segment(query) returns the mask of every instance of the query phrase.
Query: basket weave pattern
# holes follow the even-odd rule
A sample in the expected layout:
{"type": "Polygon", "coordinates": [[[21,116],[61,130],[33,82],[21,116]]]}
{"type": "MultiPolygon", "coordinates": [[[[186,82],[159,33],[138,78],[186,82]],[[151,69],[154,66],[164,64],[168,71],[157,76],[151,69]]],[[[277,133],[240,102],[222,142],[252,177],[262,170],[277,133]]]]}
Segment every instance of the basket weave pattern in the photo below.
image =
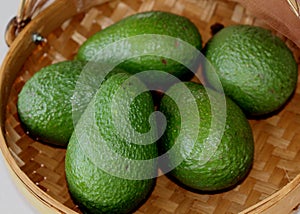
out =
{"type": "MultiPolygon", "coordinates": [[[[16,108],[17,96],[25,82],[36,72],[43,67],[52,63],[69,59],[73,59],[80,45],[91,35],[125,17],[134,13],[151,10],[159,10],[168,11],[188,17],[197,25],[203,38],[204,44],[211,37],[210,26],[216,23],[220,23],[226,26],[238,23],[262,26],[268,28],[264,22],[253,17],[241,6],[233,2],[227,1],[192,0],[168,0],[162,1],[156,0],[124,0],[122,1],[114,1],[95,7],[84,13],[75,16],[68,20],[61,26],[47,36],[47,42],[39,45],[26,62],[14,84],[11,92],[7,109],[5,126],[7,145],[22,171],[38,186],[48,194],[66,206],[80,213],[80,211],[69,195],[65,178],[64,165],[65,149],[57,148],[43,144],[38,141],[27,136],[20,124],[16,108]]],[[[266,119],[250,121],[253,130],[255,141],[255,159],[253,168],[244,182],[230,191],[211,195],[205,193],[201,194],[188,191],[174,183],[165,176],[159,176],[157,184],[150,198],[135,212],[139,214],[146,213],[236,213],[255,204],[280,189],[292,180],[300,171],[300,92],[299,86],[290,101],[280,113],[266,119]]],[[[299,63],[299,51],[293,43],[282,37],[293,51],[299,63]]]]}

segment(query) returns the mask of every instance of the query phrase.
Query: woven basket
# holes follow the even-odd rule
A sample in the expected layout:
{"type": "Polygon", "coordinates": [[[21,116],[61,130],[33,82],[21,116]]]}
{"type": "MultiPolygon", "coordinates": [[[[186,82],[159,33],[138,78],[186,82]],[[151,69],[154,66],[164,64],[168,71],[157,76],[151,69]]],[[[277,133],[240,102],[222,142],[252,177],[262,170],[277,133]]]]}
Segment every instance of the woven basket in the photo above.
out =
{"type": "MultiPolygon", "coordinates": [[[[20,26],[13,25],[12,28],[17,28],[19,34],[10,45],[10,49],[1,68],[0,75],[1,105],[0,120],[1,124],[0,147],[12,176],[17,185],[24,194],[41,213],[82,213],[70,197],[65,178],[64,165],[65,149],[57,148],[43,144],[28,137],[20,125],[16,107],[17,96],[25,82],[36,72],[43,67],[52,63],[69,59],[73,59],[80,45],[90,36],[96,32],[127,16],[141,11],[158,10],[168,11],[188,17],[197,25],[203,37],[204,43],[211,37],[210,27],[217,22],[226,26],[238,23],[261,26],[270,29],[285,41],[294,53],[295,57],[299,61],[300,50],[293,42],[287,39],[269,26],[263,21],[255,17],[239,4],[233,1],[191,0],[97,0],[90,1],[58,0],[41,11],[20,31],[20,26]]],[[[148,213],[276,213],[291,213],[297,209],[300,202],[300,88],[300,82],[295,94],[282,111],[274,116],[265,119],[249,120],[254,132],[255,144],[255,159],[253,167],[247,178],[238,186],[232,190],[216,194],[200,194],[191,192],[179,186],[165,176],[159,176],[157,184],[151,196],[136,212],[137,214],[148,213]]],[[[8,35],[9,42],[13,39],[8,35]]],[[[33,15],[31,11],[26,14],[33,15]]]]}

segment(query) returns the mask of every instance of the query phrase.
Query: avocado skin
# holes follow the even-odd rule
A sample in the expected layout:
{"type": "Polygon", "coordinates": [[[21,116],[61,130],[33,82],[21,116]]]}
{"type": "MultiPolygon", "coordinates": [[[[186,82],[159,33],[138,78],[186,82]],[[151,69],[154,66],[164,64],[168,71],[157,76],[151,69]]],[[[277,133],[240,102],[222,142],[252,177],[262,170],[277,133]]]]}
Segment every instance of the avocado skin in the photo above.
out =
{"type": "Polygon", "coordinates": [[[205,69],[205,76],[209,84],[213,87],[214,83],[214,78],[210,78],[212,74],[216,73],[220,80],[227,96],[240,106],[248,118],[265,118],[279,112],[283,108],[294,93],[297,86],[298,76],[298,66],[293,53],[282,39],[267,29],[258,26],[246,25],[233,25],[225,27],[212,37],[206,44],[202,52],[211,64],[210,69],[205,69]]]}
{"type": "Polygon", "coordinates": [[[64,61],[49,65],[43,68],[36,73],[26,82],[18,96],[17,106],[18,110],[18,115],[24,128],[32,137],[49,144],[66,147],[74,128],[72,116],[72,105],[71,101],[76,85],[77,80],[85,64],[85,63],[76,60],[72,61],[64,61]]]}
{"type": "MultiPolygon", "coordinates": [[[[201,35],[195,24],[185,17],[168,12],[158,11],[149,11],[132,15],[121,20],[96,33],[85,41],[81,46],[76,57],[78,60],[89,61],[94,60],[97,55],[97,52],[108,45],[131,37],[149,34],[153,35],[155,40],[157,39],[155,35],[159,35],[168,36],[179,39],[186,42],[200,51],[202,48],[202,40],[201,35]]],[[[129,72],[134,73],[151,70],[165,71],[183,80],[187,80],[191,78],[193,74],[188,67],[193,68],[198,65],[197,60],[190,57],[190,53],[187,51],[177,49],[176,44],[172,44],[172,45],[161,42],[159,47],[154,47],[161,50],[178,51],[178,56],[184,63],[184,65],[172,59],[166,58],[165,56],[143,55],[126,60],[117,66],[129,72]]],[[[117,51],[121,53],[127,51],[127,47],[117,47],[117,51]]],[[[140,40],[140,46],[143,47],[148,41],[140,40]]],[[[153,77],[154,80],[158,81],[160,79],[153,77]]],[[[101,55],[99,59],[101,61],[101,55]]]]}
{"type": "MultiPolygon", "coordinates": [[[[137,209],[147,198],[151,193],[155,185],[157,169],[157,164],[154,160],[150,168],[146,168],[142,170],[131,169],[133,173],[139,174],[150,171],[154,177],[147,179],[128,179],[124,177],[119,177],[111,173],[106,171],[97,165],[92,160],[91,155],[100,155],[96,159],[114,167],[128,167],[121,161],[118,166],[104,160],[108,155],[96,150],[104,144],[108,146],[111,151],[115,152],[125,158],[132,160],[147,160],[157,157],[158,153],[157,146],[155,142],[145,145],[132,144],[130,141],[134,136],[134,132],[123,133],[124,137],[120,137],[113,123],[111,107],[114,95],[120,87],[125,87],[125,95],[122,100],[123,104],[117,110],[123,110],[121,107],[127,105],[133,92],[144,87],[138,79],[124,85],[123,82],[131,76],[127,73],[118,73],[108,78],[102,85],[80,119],[71,138],[67,148],[65,164],[66,177],[70,193],[74,199],[85,213],[130,213],[137,209]],[[79,139],[80,131],[90,137],[90,144],[79,139]],[[91,119],[89,111],[92,111],[96,121],[94,125],[90,123],[91,119]],[[96,148],[87,147],[92,145],[96,148]],[[87,152],[91,150],[93,154],[87,152]]],[[[148,120],[149,116],[154,110],[153,101],[150,92],[145,92],[135,98],[131,104],[130,113],[129,112],[132,127],[139,132],[142,133],[149,131],[150,127],[148,120]]],[[[122,120],[118,122],[124,124],[122,120]]]]}
{"type": "MultiPolygon", "coordinates": [[[[242,110],[229,98],[225,96],[226,104],[226,116],[217,112],[212,116],[211,103],[219,104],[218,100],[224,95],[203,86],[203,85],[192,82],[186,82],[185,85],[190,90],[194,97],[198,107],[200,119],[200,124],[194,124],[191,119],[189,129],[199,129],[198,137],[195,141],[190,153],[185,157],[181,155],[184,154],[184,146],[178,150],[178,154],[169,157],[168,162],[172,165],[178,158],[182,157],[183,161],[171,171],[167,174],[178,183],[191,190],[202,192],[211,192],[222,191],[234,187],[246,177],[252,166],[254,158],[254,141],[251,127],[242,110]],[[211,137],[217,130],[211,131],[213,116],[216,121],[215,123],[221,123],[223,115],[226,117],[224,130],[221,139],[211,137]],[[210,157],[204,161],[203,157],[207,157],[205,156],[210,153],[210,157]],[[213,147],[216,142],[219,142],[217,148],[213,147]],[[210,94],[210,99],[208,96],[208,91],[210,94]]],[[[181,116],[182,114],[177,107],[175,102],[169,96],[163,96],[159,110],[166,116],[167,122],[167,127],[165,132],[158,144],[160,154],[164,154],[177,144],[188,145],[192,138],[187,134],[182,138],[178,137],[180,133],[189,133],[189,131],[182,128],[181,116]]],[[[180,88],[175,84],[168,90],[168,94],[173,94],[172,98],[175,98],[181,102],[190,102],[180,88]]],[[[189,108],[181,110],[190,112],[189,108]]],[[[197,114],[195,112],[190,114],[197,114]]]]}

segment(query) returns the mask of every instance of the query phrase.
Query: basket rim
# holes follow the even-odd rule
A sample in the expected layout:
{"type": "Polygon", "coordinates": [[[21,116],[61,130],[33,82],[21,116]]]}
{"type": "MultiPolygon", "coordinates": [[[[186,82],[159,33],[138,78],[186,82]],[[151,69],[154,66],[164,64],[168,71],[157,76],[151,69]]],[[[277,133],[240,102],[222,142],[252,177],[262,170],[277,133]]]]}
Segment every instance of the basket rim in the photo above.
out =
{"type": "MultiPolygon", "coordinates": [[[[53,198],[38,187],[33,182],[20,168],[9,150],[5,137],[4,123],[5,119],[5,114],[6,98],[3,99],[3,91],[7,92],[9,89],[5,87],[5,77],[9,76],[9,72],[11,68],[20,70],[22,66],[29,54],[20,54],[24,49],[29,50],[28,53],[31,53],[36,46],[32,41],[32,32],[37,32],[43,35],[47,35],[67,19],[75,15],[79,12],[73,0],[59,0],[61,1],[56,1],[47,8],[41,13],[36,16],[20,33],[12,44],[7,53],[0,68],[0,89],[2,101],[1,104],[2,110],[0,113],[1,130],[0,135],[0,149],[4,158],[4,160],[14,180],[21,185],[17,187],[25,190],[25,196],[29,197],[34,196],[30,200],[33,204],[38,206],[39,210],[46,211],[46,213],[71,213],[75,214],[78,213],[69,208],[53,198]],[[51,16],[60,13],[59,18],[51,22],[47,17],[51,16]],[[47,21],[48,25],[48,28],[43,27],[43,23],[47,21]],[[15,63],[16,58],[22,63],[15,63]]],[[[291,200],[290,195],[286,194],[293,192],[293,200],[298,200],[300,204],[300,173],[297,176],[282,188],[264,199],[240,212],[241,213],[260,213],[265,212],[270,208],[272,208],[275,204],[284,199],[291,200]]],[[[103,4],[111,0],[96,0],[85,8],[86,10],[93,6],[103,4]]]]}

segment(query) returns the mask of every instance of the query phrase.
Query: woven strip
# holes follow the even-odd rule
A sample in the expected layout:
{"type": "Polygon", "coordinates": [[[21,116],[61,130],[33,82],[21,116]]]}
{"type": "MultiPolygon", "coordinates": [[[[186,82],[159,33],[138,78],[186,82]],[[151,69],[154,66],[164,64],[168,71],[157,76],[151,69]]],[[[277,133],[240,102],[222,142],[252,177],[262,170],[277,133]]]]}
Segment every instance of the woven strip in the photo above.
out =
{"type": "MultiPolygon", "coordinates": [[[[47,43],[38,46],[24,65],[20,75],[16,80],[12,91],[7,109],[6,132],[7,144],[16,161],[20,167],[36,185],[63,204],[81,213],[69,195],[65,178],[64,165],[65,150],[43,144],[28,137],[20,125],[16,107],[17,96],[25,82],[42,67],[56,62],[68,59],[73,59],[79,47],[89,36],[123,18],[134,13],[151,10],[169,11],[190,18],[197,26],[202,34],[204,43],[211,37],[210,28],[214,23],[220,23],[226,26],[238,23],[262,26],[268,28],[264,22],[253,17],[242,7],[235,3],[227,1],[193,0],[147,0],[141,1],[126,0],[122,1],[114,1],[91,9],[84,14],[79,14],[66,22],[56,30],[47,36],[47,43]]],[[[298,87],[295,94],[282,112],[264,120],[250,120],[253,129],[255,141],[255,159],[253,168],[246,180],[234,189],[223,193],[213,194],[195,193],[182,188],[164,175],[159,177],[154,191],[148,200],[136,212],[137,214],[152,213],[235,213],[255,204],[280,189],[293,179],[300,171],[300,114],[300,92],[298,87]]],[[[299,51],[293,43],[281,37],[285,40],[299,62],[299,51]]]]}

